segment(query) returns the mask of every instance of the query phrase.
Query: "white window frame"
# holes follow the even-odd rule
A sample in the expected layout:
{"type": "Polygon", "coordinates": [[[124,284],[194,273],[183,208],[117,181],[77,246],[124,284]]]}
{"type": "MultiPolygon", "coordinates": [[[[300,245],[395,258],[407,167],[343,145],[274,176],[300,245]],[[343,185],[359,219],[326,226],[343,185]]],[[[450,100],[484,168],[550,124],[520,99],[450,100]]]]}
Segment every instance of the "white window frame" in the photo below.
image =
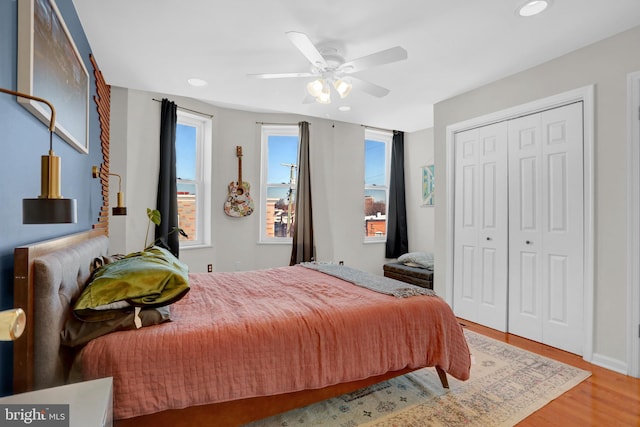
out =
{"type": "MultiPolygon", "coordinates": [[[[267,196],[268,162],[269,158],[268,147],[268,141],[270,136],[294,136],[298,137],[298,153],[299,151],[299,127],[296,125],[271,125],[263,124],[261,127],[261,180],[260,203],[260,230],[259,243],[272,244],[291,244],[293,239],[290,237],[271,237],[266,235],[267,225],[267,215],[266,208],[267,196]]],[[[268,187],[281,186],[284,188],[289,188],[289,183],[279,185],[273,183],[268,187]]]]}
{"type": "Polygon", "coordinates": [[[188,249],[206,247],[211,246],[211,178],[212,156],[212,122],[211,118],[196,114],[177,109],[177,123],[197,128],[196,129],[196,164],[195,181],[177,179],[177,182],[191,183],[196,185],[196,236],[194,240],[180,240],[180,249],[188,249]]]}
{"type": "MultiPolygon", "coordinates": [[[[393,132],[374,129],[365,129],[365,137],[363,141],[363,153],[366,148],[366,140],[372,140],[385,143],[385,186],[375,186],[367,185],[365,177],[363,175],[364,187],[364,193],[368,190],[385,190],[386,194],[386,200],[385,204],[386,208],[385,217],[385,227],[386,231],[384,236],[366,236],[366,229],[363,230],[364,243],[382,243],[386,242],[388,233],[388,221],[389,199],[390,172],[391,158],[391,150],[393,139],[393,132]]],[[[363,159],[366,163],[366,152],[363,157],[363,159]]],[[[363,215],[364,213],[364,197],[363,199],[363,215]]]]}

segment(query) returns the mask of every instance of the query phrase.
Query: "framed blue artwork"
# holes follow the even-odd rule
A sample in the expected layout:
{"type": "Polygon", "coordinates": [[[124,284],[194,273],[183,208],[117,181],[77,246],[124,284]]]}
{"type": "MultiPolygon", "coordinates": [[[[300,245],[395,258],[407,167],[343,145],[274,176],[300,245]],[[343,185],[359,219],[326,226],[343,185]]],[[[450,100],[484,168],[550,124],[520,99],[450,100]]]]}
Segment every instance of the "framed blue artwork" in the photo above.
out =
{"type": "Polygon", "coordinates": [[[435,171],[433,163],[432,165],[422,166],[422,205],[427,207],[434,206],[434,191],[435,171]]]}
{"type": "MultiPolygon", "coordinates": [[[[55,132],[63,139],[81,153],[88,153],[89,147],[88,135],[89,107],[89,75],[79,52],[54,0],[20,0],[18,4],[18,91],[48,100],[56,109],[55,132]]],[[[47,107],[38,102],[18,97],[18,102],[48,126],[51,115],[47,107]]]]}

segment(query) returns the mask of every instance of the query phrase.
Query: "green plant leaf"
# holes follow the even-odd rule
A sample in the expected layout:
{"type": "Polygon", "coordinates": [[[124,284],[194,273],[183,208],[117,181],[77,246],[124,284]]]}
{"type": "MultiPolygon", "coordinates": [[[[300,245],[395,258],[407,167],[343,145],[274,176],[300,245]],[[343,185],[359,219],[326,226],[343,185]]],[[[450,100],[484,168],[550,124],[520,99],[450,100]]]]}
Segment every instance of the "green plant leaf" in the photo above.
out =
{"type": "Polygon", "coordinates": [[[147,215],[150,221],[154,223],[156,226],[160,225],[161,221],[161,215],[159,211],[154,209],[147,208],[147,215]]]}

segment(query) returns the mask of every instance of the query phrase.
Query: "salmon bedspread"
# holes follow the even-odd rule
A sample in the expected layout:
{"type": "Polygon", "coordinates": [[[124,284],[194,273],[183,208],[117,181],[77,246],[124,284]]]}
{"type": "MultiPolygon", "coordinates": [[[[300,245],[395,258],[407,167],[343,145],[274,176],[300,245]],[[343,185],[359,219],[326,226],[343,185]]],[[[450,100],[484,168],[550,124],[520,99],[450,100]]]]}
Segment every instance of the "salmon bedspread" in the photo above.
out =
{"type": "Polygon", "coordinates": [[[377,293],[326,274],[299,266],[256,271],[189,275],[191,290],[183,299],[171,306],[171,322],[136,330],[112,333],[91,341],[80,354],[84,380],[113,376],[114,380],[114,418],[119,419],[133,417],[170,409],[318,388],[362,379],[400,369],[438,366],[457,379],[464,380],[470,376],[470,354],[462,330],[447,302],[436,296],[416,296],[401,298],[377,293]]]}

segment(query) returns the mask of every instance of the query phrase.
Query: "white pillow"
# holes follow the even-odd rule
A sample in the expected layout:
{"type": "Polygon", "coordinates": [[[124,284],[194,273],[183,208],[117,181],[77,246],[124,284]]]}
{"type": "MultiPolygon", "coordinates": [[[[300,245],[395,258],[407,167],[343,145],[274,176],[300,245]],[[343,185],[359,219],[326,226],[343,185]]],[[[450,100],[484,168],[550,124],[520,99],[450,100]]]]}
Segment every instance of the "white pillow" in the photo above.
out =
{"type": "Polygon", "coordinates": [[[401,255],[397,261],[406,265],[428,269],[433,269],[434,263],[433,254],[424,252],[412,252],[401,255]]]}

